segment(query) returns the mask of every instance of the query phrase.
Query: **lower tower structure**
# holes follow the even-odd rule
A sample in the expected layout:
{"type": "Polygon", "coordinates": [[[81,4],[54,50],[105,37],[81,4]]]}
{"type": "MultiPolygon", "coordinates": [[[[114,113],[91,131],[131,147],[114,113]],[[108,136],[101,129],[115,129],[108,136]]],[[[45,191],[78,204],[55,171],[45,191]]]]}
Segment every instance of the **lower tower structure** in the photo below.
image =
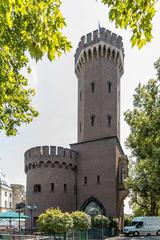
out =
{"type": "Polygon", "coordinates": [[[65,211],[73,211],[77,209],[83,210],[90,214],[101,213],[109,217],[115,217],[119,218],[119,225],[122,225],[121,221],[123,216],[123,201],[128,192],[124,186],[124,180],[127,175],[127,169],[128,161],[124,153],[120,144],[120,78],[123,73],[123,67],[124,55],[122,38],[103,28],[99,29],[82,37],[77,49],[75,56],[75,70],[78,81],[78,143],[71,144],[71,149],[66,149],[46,146],[33,148],[25,152],[25,171],[27,175],[27,181],[26,200],[27,204],[37,204],[37,210],[32,217],[36,217],[42,212],[51,207],[58,207],[65,211]]]}

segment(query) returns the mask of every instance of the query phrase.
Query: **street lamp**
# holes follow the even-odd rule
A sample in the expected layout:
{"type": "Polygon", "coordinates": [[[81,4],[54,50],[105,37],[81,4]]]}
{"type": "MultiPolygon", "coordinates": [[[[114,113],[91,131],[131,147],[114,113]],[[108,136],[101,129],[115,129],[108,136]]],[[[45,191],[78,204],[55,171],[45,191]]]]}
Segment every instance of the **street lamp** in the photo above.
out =
{"type": "Polygon", "coordinates": [[[25,208],[25,203],[21,202],[17,204],[16,203],[15,209],[18,210],[19,218],[19,233],[20,231],[20,214],[21,210],[25,208]]]}
{"type": "Polygon", "coordinates": [[[32,217],[33,215],[33,211],[37,209],[37,206],[34,204],[29,204],[25,206],[27,207],[26,208],[30,211],[31,223],[30,221],[31,226],[30,224],[31,228],[31,234],[33,231],[33,221],[32,217]]]}

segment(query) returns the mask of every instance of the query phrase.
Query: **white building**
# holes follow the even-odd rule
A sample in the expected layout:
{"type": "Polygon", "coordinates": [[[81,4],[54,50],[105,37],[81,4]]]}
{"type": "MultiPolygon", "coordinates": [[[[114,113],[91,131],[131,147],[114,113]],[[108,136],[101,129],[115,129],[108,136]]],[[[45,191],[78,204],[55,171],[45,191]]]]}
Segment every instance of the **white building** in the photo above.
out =
{"type": "Polygon", "coordinates": [[[25,198],[24,186],[19,184],[10,184],[10,183],[5,174],[0,170],[0,212],[3,212],[11,210],[15,210],[15,204],[22,202],[24,202],[25,198]]]}

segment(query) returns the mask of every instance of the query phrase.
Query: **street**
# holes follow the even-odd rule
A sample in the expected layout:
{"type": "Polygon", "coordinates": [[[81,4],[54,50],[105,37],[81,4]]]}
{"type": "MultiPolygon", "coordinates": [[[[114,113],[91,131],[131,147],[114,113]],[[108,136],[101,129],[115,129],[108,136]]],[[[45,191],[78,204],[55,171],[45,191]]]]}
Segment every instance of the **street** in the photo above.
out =
{"type": "Polygon", "coordinates": [[[160,240],[160,236],[143,236],[137,237],[131,236],[129,237],[119,237],[112,239],[115,240],[139,240],[137,239],[146,240],[160,240]]]}

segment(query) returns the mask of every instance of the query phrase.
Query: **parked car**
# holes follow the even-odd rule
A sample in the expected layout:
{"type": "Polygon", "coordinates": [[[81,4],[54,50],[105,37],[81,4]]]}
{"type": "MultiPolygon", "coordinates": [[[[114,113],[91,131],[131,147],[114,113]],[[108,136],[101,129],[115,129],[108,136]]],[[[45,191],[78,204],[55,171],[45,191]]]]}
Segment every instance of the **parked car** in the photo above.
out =
{"type": "Polygon", "coordinates": [[[134,218],[133,219],[129,225],[124,227],[123,232],[124,234],[128,236],[128,235],[133,234],[134,236],[145,235],[160,235],[160,217],[150,216],[143,216],[134,218]]]}

